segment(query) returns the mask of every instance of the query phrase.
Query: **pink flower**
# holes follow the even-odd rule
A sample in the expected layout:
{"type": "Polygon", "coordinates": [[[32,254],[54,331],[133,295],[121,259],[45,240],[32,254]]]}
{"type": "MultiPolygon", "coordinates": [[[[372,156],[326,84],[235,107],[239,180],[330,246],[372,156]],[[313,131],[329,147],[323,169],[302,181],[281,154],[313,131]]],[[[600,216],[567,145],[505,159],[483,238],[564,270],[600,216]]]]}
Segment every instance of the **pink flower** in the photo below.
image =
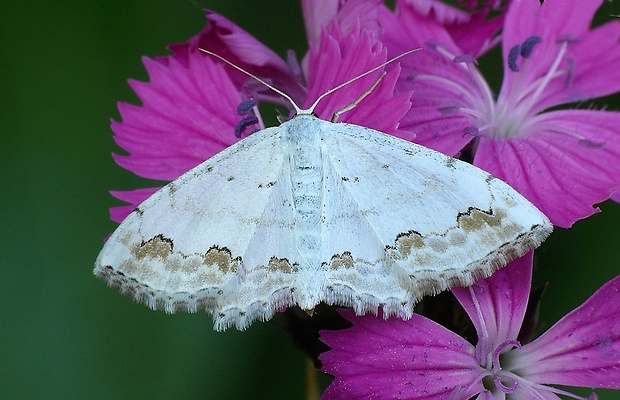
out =
{"type": "Polygon", "coordinates": [[[323,29],[330,27],[335,23],[339,25],[341,32],[349,32],[355,29],[359,29],[372,32],[378,36],[380,32],[380,28],[378,18],[379,7],[383,0],[323,0],[319,2],[312,0],[301,0],[305,28],[309,43],[316,46],[320,41],[323,29]]]}
{"type": "Polygon", "coordinates": [[[396,14],[385,9],[381,14],[381,24],[385,30],[381,37],[391,56],[418,45],[424,48],[418,57],[410,57],[402,61],[403,71],[398,88],[413,92],[412,102],[414,106],[401,123],[401,128],[413,131],[418,142],[451,155],[467,150],[473,152],[473,163],[507,182],[541,209],[556,225],[567,227],[597,211],[592,205],[608,199],[620,184],[620,112],[577,109],[548,110],[557,106],[607,95],[620,90],[620,20],[591,29],[592,16],[603,0],[573,2],[553,0],[546,1],[543,6],[533,0],[513,0],[505,18],[502,41],[504,69],[504,80],[497,99],[476,67],[477,62],[469,49],[462,50],[446,28],[435,20],[422,15],[404,1],[399,1],[396,14]]]}
{"type": "Polygon", "coordinates": [[[499,33],[504,20],[504,8],[509,1],[485,0],[479,1],[466,0],[458,1],[465,10],[451,6],[439,0],[401,0],[402,6],[411,8],[419,15],[434,20],[445,28],[457,45],[464,53],[476,56],[481,55],[496,45],[500,41],[499,33]],[[495,13],[495,17],[488,17],[491,12],[495,13]]]}
{"type": "MultiPolygon", "coordinates": [[[[128,82],[142,102],[141,107],[120,102],[119,109],[123,122],[112,121],[115,142],[129,154],[113,156],[118,164],[140,176],[161,181],[171,181],[208,158],[239,140],[242,133],[264,127],[255,102],[264,101],[286,104],[280,97],[254,80],[199,50],[205,48],[213,51],[272,84],[292,97],[302,106],[308,106],[321,94],[341,83],[386,61],[386,50],[376,39],[377,35],[361,30],[357,24],[347,23],[348,31],[342,31],[336,21],[323,28],[317,42],[312,44],[303,69],[292,59],[287,63],[253,37],[225,18],[212,12],[207,12],[209,22],[201,33],[184,43],[171,45],[172,55],[143,60],[150,77],[150,82],[128,82]],[[308,85],[302,85],[304,76],[308,85]]],[[[376,88],[357,107],[341,116],[340,121],[351,122],[410,139],[414,136],[398,128],[399,122],[410,106],[408,92],[397,97],[392,94],[400,70],[393,66],[376,88]]],[[[378,71],[328,96],[315,110],[319,117],[329,120],[335,112],[351,103],[372,86],[382,73],[378,71]]],[[[116,197],[131,204],[110,209],[112,219],[119,222],[158,188],[110,192],[116,197]]],[[[356,18],[350,12],[348,18],[356,18]]]]}
{"type": "MultiPolygon", "coordinates": [[[[439,0],[403,0],[402,2],[419,14],[429,18],[442,25],[452,36],[460,48],[469,54],[480,55],[499,43],[499,34],[504,18],[503,10],[509,1],[486,0],[479,1],[460,1],[468,11],[451,6],[439,0]],[[495,13],[495,17],[488,17],[491,12],[495,13]]],[[[318,44],[322,29],[336,22],[344,32],[351,30],[355,27],[380,35],[382,31],[379,16],[381,11],[385,9],[383,0],[326,0],[318,2],[311,0],[301,0],[305,27],[310,44],[318,44]]]]}
{"type": "MultiPolygon", "coordinates": [[[[167,181],[174,179],[224,148],[238,140],[232,132],[239,119],[235,110],[242,100],[240,91],[222,66],[194,51],[183,57],[173,55],[158,60],[142,59],[151,79],[148,83],[129,81],[130,85],[142,102],[142,106],[118,103],[123,122],[112,121],[114,140],[119,146],[127,151],[127,155],[114,155],[115,162],[142,177],[167,181]]],[[[140,203],[159,188],[126,192],[111,192],[115,197],[130,202],[130,206],[111,209],[111,218],[119,223],[140,203]]]]}
{"type": "Polygon", "coordinates": [[[408,321],[395,318],[386,320],[372,316],[358,317],[350,309],[340,312],[355,325],[342,331],[323,331],[320,338],[332,348],[321,356],[325,371],[336,377],[324,394],[324,399],[367,399],[372,398],[443,399],[464,400],[476,395],[478,399],[559,399],[558,394],[581,398],[549,385],[560,385],[620,389],[620,276],[607,283],[583,304],[564,317],[538,338],[527,344],[517,342],[527,305],[531,279],[532,257],[530,253],[469,288],[454,288],[453,292],[473,322],[479,338],[475,345],[440,325],[418,314],[408,321]]]}

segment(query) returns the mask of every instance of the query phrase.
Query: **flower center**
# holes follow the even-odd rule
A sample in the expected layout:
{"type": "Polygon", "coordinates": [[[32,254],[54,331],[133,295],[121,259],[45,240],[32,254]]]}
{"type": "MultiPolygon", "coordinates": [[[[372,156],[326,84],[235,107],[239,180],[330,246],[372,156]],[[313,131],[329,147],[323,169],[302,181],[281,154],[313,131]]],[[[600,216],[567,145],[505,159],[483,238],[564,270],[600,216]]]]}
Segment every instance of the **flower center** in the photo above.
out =
{"type": "Polygon", "coordinates": [[[570,87],[574,80],[575,61],[571,58],[566,57],[568,46],[578,40],[575,36],[562,35],[556,39],[557,46],[553,61],[545,72],[534,79],[527,71],[537,67],[530,58],[542,40],[539,36],[530,36],[522,44],[514,46],[508,53],[506,74],[512,74],[509,87],[504,87],[496,101],[488,84],[475,66],[477,62],[473,57],[466,55],[455,55],[437,44],[431,42],[430,46],[440,54],[463,66],[467,73],[469,84],[464,84],[463,80],[453,80],[429,74],[418,74],[416,78],[448,86],[451,92],[456,91],[462,95],[463,102],[439,107],[438,111],[445,115],[453,115],[460,113],[468,116],[473,125],[464,128],[464,134],[476,136],[480,134],[493,138],[509,138],[528,135],[537,114],[549,106],[545,101],[545,94],[549,92],[550,86],[558,84],[558,79],[563,79],[562,87],[570,87]]]}
{"type": "Polygon", "coordinates": [[[516,353],[521,346],[519,342],[515,340],[509,340],[500,344],[494,349],[491,348],[491,340],[488,338],[480,338],[476,348],[476,356],[480,365],[489,372],[482,379],[483,386],[492,394],[493,398],[510,399],[517,399],[526,398],[539,399],[548,398],[543,394],[553,393],[575,399],[584,400],[596,400],[596,394],[592,393],[589,397],[585,398],[563,390],[549,386],[538,384],[524,378],[515,372],[515,368],[518,364],[518,356],[516,353]]]}
{"type": "MultiPolygon", "coordinates": [[[[476,290],[476,283],[468,288],[477,316],[479,323],[477,328],[479,337],[474,356],[482,369],[480,377],[484,387],[491,395],[493,399],[511,400],[522,399],[547,399],[549,393],[561,394],[567,397],[582,400],[596,400],[596,394],[592,393],[587,399],[556,388],[536,383],[522,376],[523,372],[519,373],[516,371],[522,370],[528,360],[518,356],[519,350],[522,346],[517,340],[507,340],[493,348],[494,341],[485,319],[484,314],[476,290]]],[[[497,339],[497,332],[494,337],[497,339]]]]}
{"type": "MultiPolygon", "coordinates": [[[[522,379],[517,375],[508,369],[503,369],[500,360],[500,355],[505,352],[509,352],[514,347],[518,348],[521,347],[520,343],[514,340],[510,340],[498,345],[492,352],[487,352],[486,356],[478,361],[482,361],[481,366],[485,367],[491,373],[483,378],[483,384],[486,389],[492,392],[502,392],[508,394],[515,393],[519,387],[522,379]]],[[[476,349],[481,348],[483,354],[482,348],[489,347],[484,344],[490,342],[481,338],[476,349]]]]}
{"type": "Polygon", "coordinates": [[[557,47],[555,56],[549,68],[545,73],[533,80],[528,80],[527,70],[535,67],[530,59],[536,46],[543,41],[539,36],[530,36],[520,45],[513,46],[508,54],[508,70],[504,73],[513,74],[511,86],[502,91],[495,105],[495,120],[498,128],[490,132],[490,137],[512,137],[528,135],[528,129],[535,115],[547,107],[544,103],[543,95],[550,85],[564,76],[564,86],[569,87],[573,84],[575,64],[573,58],[565,58],[568,46],[579,39],[572,36],[564,35],[556,39],[557,47]]]}

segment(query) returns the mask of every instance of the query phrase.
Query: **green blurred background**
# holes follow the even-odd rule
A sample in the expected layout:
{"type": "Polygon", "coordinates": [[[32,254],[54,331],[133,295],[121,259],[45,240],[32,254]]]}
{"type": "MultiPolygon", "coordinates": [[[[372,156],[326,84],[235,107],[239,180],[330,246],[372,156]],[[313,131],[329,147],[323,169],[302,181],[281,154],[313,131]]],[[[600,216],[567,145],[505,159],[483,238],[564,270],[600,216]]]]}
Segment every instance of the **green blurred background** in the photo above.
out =
{"type": "MultiPolygon", "coordinates": [[[[127,78],[147,79],[140,57],[164,54],[166,44],[183,41],[198,32],[205,23],[200,7],[208,7],[229,17],[283,56],[289,47],[301,54],[306,50],[300,8],[297,1],[201,1],[199,6],[187,0],[116,0],[93,2],[35,0],[28,2],[6,2],[0,6],[0,95],[2,143],[0,273],[0,399],[301,399],[304,394],[305,359],[284,333],[269,323],[256,323],[246,332],[213,333],[208,315],[172,315],[151,311],[114,292],[92,276],[92,265],[102,245],[102,238],[116,227],[108,218],[108,207],[119,204],[106,193],[111,189],[130,189],[149,185],[114,164],[109,153],[118,150],[113,143],[108,120],[118,117],[116,101],[137,102],[126,83],[127,78]]],[[[542,322],[545,328],[577,305],[618,272],[620,249],[616,234],[620,220],[620,205],[608,202],[600,206],[603,211],[567,231],[557,230],[538,253],[537,281],[551,281],[543,301],[542,322]]],[[[620,398],[612,392],[598,391],[601,399],[620,398]]],[[[617,98],[606,101],[612,109],[620,108],[617,98]]]]}

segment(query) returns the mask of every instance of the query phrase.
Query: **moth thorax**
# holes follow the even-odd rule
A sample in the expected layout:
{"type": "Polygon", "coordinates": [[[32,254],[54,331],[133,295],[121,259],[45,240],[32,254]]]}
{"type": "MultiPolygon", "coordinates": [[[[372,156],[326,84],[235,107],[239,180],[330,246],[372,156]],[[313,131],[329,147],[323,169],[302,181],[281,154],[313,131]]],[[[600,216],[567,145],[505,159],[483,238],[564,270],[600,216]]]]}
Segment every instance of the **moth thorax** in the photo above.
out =
{"type": "Polygon", "coordinates": [[[322,228],[321,223],[324,193],[324,151],[321,141],[320,122],[313,117],[297,117],[294,124],[288,124],[287,136],[291,150],[290,159],[290,165],[293,203],[295,212],[295,239],[297,248],[302,259],[310,270],[319,269],[322,244],[322,228]]]}

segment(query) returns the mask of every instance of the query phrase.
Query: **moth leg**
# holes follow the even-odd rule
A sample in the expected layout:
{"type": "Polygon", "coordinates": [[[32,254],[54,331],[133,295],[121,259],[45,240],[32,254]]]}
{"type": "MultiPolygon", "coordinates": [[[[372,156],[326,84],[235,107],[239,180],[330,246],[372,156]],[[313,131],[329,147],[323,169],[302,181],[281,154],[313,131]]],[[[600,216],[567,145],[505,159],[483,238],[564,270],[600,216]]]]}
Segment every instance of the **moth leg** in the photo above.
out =
{"type": "Polygon", "coordinates": [[[373,84],[368,90],[363,93],[353,102],[342,109],[335,112],[332,117],[331,122],[336,123],[340,115],[352,109],[356,106],[366,97],[373,91],[387,73],[384,70],[381,75],[373,84]]]}

